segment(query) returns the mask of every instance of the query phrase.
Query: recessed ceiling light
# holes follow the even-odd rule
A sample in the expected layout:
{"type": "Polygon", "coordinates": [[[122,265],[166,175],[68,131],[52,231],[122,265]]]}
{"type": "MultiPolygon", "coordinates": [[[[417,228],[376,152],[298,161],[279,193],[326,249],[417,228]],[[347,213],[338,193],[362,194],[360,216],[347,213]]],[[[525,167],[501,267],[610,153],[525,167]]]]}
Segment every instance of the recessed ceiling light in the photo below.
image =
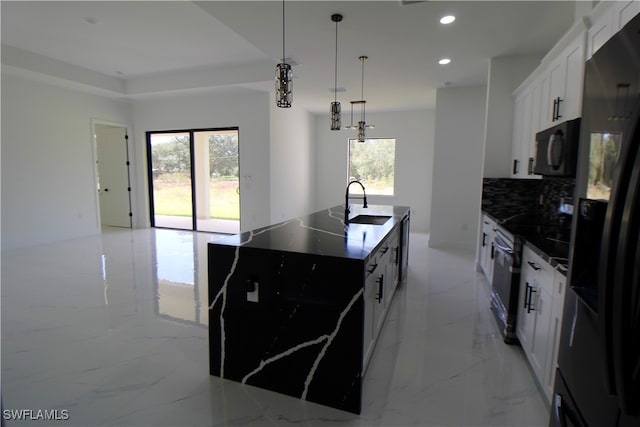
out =
{"type": "Polygon", "coordinates": [[[443,58],[438,61],[438,63],[441,65],[446,65],[450,63],[451,61],[451,59],[447,58],[443,58]]]}
{"type": "Polygon", "coordinates": [[[440,21],[441,24],[449,24],[455,21],[456,17],[452,15],[448,15],[441,18],[440,21]]]}
{"type": "Polygon", "coordinates": [[[88,16],[90,17],[85,17],[84,16],[83,21],[90,24],[98,24],[99,22],[99,20],[97,18],[88,16]]]}

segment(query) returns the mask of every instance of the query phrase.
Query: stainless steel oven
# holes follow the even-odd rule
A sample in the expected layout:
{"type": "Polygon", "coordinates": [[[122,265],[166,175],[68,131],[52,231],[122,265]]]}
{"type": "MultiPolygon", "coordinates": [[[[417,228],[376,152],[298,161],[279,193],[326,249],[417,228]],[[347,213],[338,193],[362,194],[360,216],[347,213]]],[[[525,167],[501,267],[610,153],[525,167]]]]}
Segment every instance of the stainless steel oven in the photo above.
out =
{"type": "Polygon", "coordinates": [[[515,332],[517,313],[520,273],[522,243],[520,239],[499,226],[494,240],[494,263],[491,298],[491,309],[495,316],[506,343],[513,344],[518,342],[515,332]]]}

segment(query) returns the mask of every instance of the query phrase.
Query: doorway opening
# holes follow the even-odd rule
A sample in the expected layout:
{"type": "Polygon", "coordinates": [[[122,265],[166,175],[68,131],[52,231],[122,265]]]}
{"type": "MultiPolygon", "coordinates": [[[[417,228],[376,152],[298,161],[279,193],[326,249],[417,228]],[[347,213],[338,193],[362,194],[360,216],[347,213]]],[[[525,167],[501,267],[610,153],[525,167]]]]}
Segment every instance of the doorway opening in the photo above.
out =
{"type": "Polygon", "coordinates": [[[93,122],[93,130],[96,158],[96,179],[100,219],[100,225],[105,226],[132,228],[131,190],[130,177],[130,166],[127,128],[123,126],[103,123],[93,122]]]}
{"type": "Polygon", "coordinates": [[[203,231],[227,234],[237,234],[240,230],[240,196],[238,128],[226,128],[222,129],[211,129],[147,132],[147,146],[151,224],[154,227],[203,231]]]}

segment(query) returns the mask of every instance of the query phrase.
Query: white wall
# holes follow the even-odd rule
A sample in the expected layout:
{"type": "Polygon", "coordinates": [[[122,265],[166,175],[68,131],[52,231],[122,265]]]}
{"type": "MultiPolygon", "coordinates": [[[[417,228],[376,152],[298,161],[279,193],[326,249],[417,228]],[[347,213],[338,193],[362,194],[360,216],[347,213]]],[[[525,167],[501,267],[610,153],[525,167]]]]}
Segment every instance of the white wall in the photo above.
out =
{"type": "MultiPolygon", "coordinates": [[[[367,123],[375,124],[375,128],[367,130],[367,137],[396,138],[395,194],[393,197],[375,196],[368,197],[370,203],[411,206],[411,231],[427,232],[430,221],[435,112],[431,110],[420,111],[373,113],[367,113],[367,123]]],[[[353,130],[330,131],[329,115],[315,115],[316,195],[316,210],[344,204],[344,196],[347,183],[347,158],[348,152],[347,139],[357,137],[357,132],[353,130]]],[[[343,125],[349,118],[349,111],[343,111],[343,125]]]]}
{"type": "Polygon", "coordinates": [[[2,249],[46,243],[100,233],[91,123],[92,118],[130,126],[131,105],[94,95],[84,94],[2,73],[2,128],[1,132],[2,148],[2,205],[2,249]]]}
{"type": "Polygon", "coordinates": [[[224,127],[239,127],[241,208],[241,227],[243,231],[270,224],[270,164],[269,95],[263,92],[244,90],[236,93],[222,93],[208,92],[186,95],[178,95],[134,101],[133,112],[136,141],[135,145],[136,157],[140,159],[136,179],[138,193],[142,196],[137,198],[137,209],[145,214],[139,216],[138,227],[149,227],[149,209],[146,161],[146,131],[193,129],[224,127]]]}
{"type": "Polygon", "coordinates": [[[433,190],[431,208],[430,247],[460,249],[471,253],[475,252],[481,198],[483,159],[483,145],[486,97],[486,86],[473,87],[451,88],[438,89],[436,97],[435,140],[433,163],[433,190]]]}
{"type": "Polygon", "coordinates": [[[315,191],[314,181],[315,167],[313,137],[314,122],[311,114],[299,108],[293,103],[292,107],[287,109],[279,108],[275,105],[275,94],[271,94],[270,109],[271,114],[270,129],[271,153],[270,151],[271,222],[275,223],[300,216],[314,211],[315,191]]]}
{"type": "Polygon", "coordinates": [[[491,58],[489,64],[487,95],[485,141],[484,177],[510,177],[510,170],[512,155],[511,150],[512,146],[513,128],[514,100],[513,93],[540,63],[542,56],[510,56],[491,58]]]}

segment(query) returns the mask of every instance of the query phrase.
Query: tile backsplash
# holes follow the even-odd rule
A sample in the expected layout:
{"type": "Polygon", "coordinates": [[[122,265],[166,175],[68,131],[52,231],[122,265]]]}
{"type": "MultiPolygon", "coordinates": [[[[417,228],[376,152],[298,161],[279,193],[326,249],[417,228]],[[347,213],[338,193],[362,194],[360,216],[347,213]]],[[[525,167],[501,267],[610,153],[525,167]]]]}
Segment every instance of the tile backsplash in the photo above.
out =
{"type": "Polygon", "coordinates": [[[539,216],[543,218],[547,223],[557,223],[561,215],[559,212],[559,207],[563,198],[568,200],[573,203],[574,192],[575,188],[575,178],[546,178],[541,180],[541,187],[538,197],[542,196],[542,204],[538,204],[539,216]]]}
{"type": "Polygon", "coordinates": [[[499,219],[507,218],[516,215],[527,215],[526,221],[544,224],[558,224],[560,217],[558,210],[563,198],[573,200],[575,185],[575,178],[546,178],[539,180],[500,178],[483,178],[482,209],[499,219]]]}

